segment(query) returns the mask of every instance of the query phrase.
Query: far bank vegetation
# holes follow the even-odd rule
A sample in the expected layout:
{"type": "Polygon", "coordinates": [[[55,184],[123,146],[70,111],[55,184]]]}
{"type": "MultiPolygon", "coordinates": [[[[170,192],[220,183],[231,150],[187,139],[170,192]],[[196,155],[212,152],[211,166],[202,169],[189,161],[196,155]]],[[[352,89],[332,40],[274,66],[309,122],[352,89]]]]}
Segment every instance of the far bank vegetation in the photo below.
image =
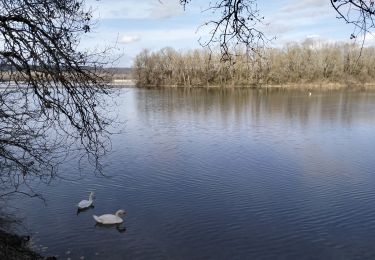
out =
{"type": "Polygon", "coordinates": [[[133,76],[136,80],[138,86],[144,87],[153,86],[187,86],[191,87],[208,86],[245,87],[280,86],[360,86],[375,84],[375,47],[369,47],[361,48],[357,45],[342,43],[322,43],[308,40],[302,43],[291,43],[281,48],[265,48],[256,53],[247,54],[238,50],[232,64],[220,62],[220,55],[203,49],[179,52],[171,48],[165,48],[155,52],[144,50],[136,56],[133,67],[133,76]]]}

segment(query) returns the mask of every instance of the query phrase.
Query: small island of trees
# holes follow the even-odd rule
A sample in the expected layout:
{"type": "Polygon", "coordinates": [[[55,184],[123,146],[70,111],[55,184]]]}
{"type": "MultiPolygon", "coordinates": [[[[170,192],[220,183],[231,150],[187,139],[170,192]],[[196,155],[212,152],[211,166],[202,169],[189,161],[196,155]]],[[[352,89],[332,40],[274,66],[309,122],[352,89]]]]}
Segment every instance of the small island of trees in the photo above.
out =
{"type": "Polygon", "coordinates": [[[211,51],[207,49],[202,49],[179,52],[171,48],[166,48],[153,52],[145,50],[136,56],[133,68],[133,75],[139,87],[161,86],[211,87],[215,86],[226,87],[256,87],[271,86],[296,87],[300,88],[311,87],[334,88],[352,86],[362,86],[371,87],[375,81],[375,47],[362,47],[356,44],[342,43],[327,43],[310,39],[301,43],[290,43],[281,48],[265,48],[259,49],[255,52],[249,52],[239,49],[232,51],[235,55],[233,61],[222,62],[220,52],[211,51]]]}

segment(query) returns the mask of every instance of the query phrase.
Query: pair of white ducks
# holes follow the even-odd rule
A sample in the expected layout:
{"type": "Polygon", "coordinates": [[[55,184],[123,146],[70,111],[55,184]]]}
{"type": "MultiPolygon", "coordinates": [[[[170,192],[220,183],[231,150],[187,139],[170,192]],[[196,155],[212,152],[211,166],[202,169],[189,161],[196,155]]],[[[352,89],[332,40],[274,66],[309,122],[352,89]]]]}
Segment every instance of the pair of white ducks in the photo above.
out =
{"type": "MultiPolygon", "coordinates": [[[[114,214],[106,214],[99,216],[93,215],[93,217],[97,223],[104,224],[121,224],[123,221],[122,216],[123,218],[126,214],[126,212],[125,211],[120,209],[114,214]]],[[[82,210],[88,208],[92,206],[94,198],[94,192],[90,192],[89,199],[90,200],[83,200],[78,203],[78,208],[82,210]]]]}

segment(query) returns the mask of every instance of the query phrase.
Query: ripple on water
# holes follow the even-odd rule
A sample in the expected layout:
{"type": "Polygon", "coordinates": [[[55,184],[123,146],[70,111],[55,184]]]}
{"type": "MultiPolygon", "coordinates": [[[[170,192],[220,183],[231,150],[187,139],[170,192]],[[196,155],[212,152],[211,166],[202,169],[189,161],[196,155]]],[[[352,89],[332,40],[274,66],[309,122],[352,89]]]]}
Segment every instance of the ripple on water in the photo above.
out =
{"type": "Polygon", "coordinates": [[[375,182],[373,153],[375,155],[375,105],[375,96],[370,93],[350,92],[323,93],[312,100],[298,93],[270,91],[261,95],[255,90],[237,89],[236,93],[214,90],[150,90],[130,89],[119,96],[122,105],[120,118],[127,122],[125,133],[113,136],[113,151],[106,160],[105,176],[93,175],[89,167],[82,167],[81,179],[74,161],[65,161],[63,176],[72,178],[47,187],[39,185],[47,199],[47,206],[36,200],[22,200],[18,203],[24,210],[29,227],[49,253],[64,256],[66,251],[71,251],[69,257],[76,259],[83,256],[87,259],[322,259],[375,259],[375,250],[372,242],[375,235],[375,182]],[[97,228],[91,215],[115,212],[119,208],[127,209],[124,226],[126,230],[121,233],[115,228],[97,228]],[[92,189],[96,194],[95,207],[76,215],[76,203],[87,196],[92,189]],[[343,97],[347,101],[346,110],[341,110],[343,97]]]}

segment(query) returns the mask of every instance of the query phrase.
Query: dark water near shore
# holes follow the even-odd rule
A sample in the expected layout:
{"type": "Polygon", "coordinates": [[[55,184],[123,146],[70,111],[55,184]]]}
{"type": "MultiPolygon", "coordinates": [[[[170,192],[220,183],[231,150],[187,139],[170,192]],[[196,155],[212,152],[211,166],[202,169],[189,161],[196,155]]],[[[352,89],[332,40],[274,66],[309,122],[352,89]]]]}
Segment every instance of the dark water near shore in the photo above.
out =
{"type": "Polygon", "coordinates": [[[33,235],[34,242],[47,255],[59,255],[61,259],[78,259],[83,256],[87,259],[375,259],[375,92],[334,92],[314,93],[310,96],[305,92],[283,91],[270,92],[245,89],[230,90],[210,89],[123,89],[119,97],[120,117],[125,123],[124,133],[112,137],[113,152],[106,158],[104,172],[108,177],[96,176],[88,168],[79,173],[76,162],[68,160],[61,168],[61,175],[72,180],[58,180],[47,187],[39,186],[47,200],[46,206],[38,199],[21,199],[17,205],[24,214],[26,225],[33,235]],[[128,212],[125,222],[126,232],[95,226],[92,215],[113,212],[122,207],[128,212]],[[75,204],[88,196],[89,191],[96,191],[95,208],[76,215],[75,204]]]}

